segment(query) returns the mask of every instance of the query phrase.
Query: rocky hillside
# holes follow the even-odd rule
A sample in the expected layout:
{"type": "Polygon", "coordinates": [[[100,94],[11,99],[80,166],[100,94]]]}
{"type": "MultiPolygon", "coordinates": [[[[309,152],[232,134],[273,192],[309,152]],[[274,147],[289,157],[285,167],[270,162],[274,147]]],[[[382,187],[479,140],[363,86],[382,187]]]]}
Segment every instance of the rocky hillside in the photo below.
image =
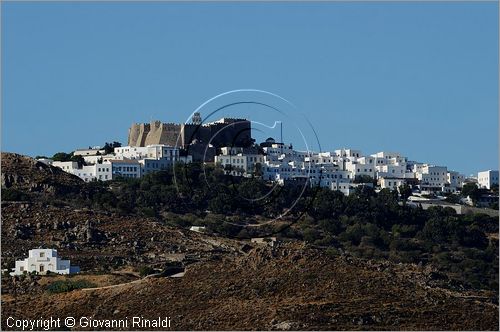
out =
{"type": "Polygon", "coordinates": [[[71,192],[77,192],[83,181],[78,177],[63,171],[59,168],[55,167],[39,162],[32,158],[14,153],[1,153],[1,182],[2,188],[12,188],[32,192],[41,192],[51,194],[63,194],[71,192]]]}
{"type": "Polygon", "coordinates": [[[78,264],[86,271],[100,272],[111,271],[114,267],[150,265],[160,268],[167,260],[201,259],[214,255],[229,254],[239,251],[242,244],[237,241],[203,235],[193,232],[172,228],[152,218],[125,216],[90,210],[81,210],[65,207],[46,206],[39,203],[2,202],[2,269],[13,265],[13,260],[27,256],[27,248],[48,247],[57,248],[60,254],[78,264]]]}
{"type": "Polygon", "coordinates": [[[2,315],[7,316],[23,313],[24,318],[33,318],[43,316],[64,317],[69,316],[78,317],[85,316],[97,319],[117,319],[139,315],[150,319],[170,316],[173,330],[264,330],[268,329],[285,330],[454,330],[498,330],[498,306],[490,302],[490,293],[455,292],[432,286],[434,279],[433,272],[417,266],[406,266],[368,262],[345,257],[330,257],[320,250],[310,249],[294,243],[276,249],[257,247],[237,257],[227,257],[196,263],[190,266],[183,278],[152,278],[116,287],[88,291],[80,290],[62,294],[21,295],[2,302],[2,315]],[[23,309],[29,304],[30,310],[23,309]]]}

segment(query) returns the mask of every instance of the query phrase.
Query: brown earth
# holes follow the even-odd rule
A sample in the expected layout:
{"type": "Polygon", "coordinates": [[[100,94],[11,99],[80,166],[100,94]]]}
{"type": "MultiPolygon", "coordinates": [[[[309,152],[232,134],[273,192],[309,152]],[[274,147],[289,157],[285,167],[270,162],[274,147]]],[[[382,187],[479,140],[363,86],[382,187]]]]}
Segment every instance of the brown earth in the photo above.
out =
{"type": "Polygon", "coordinates": [[[92,317],[96,319],[122,319],[126,317],[141,316],[151,319],[168,316],[171,320],[171,328],[177,330],[236,330],[295,329],[320,330],[408,330],[498,330],[498,306],[489,302],[492,293],[459,293],[428,286],[430,272],[418,266],[373,263],[342,257],[331,258],[318,250],[305,248],[296,244],[290,244],[278,249],[260,247],[236,258],[200,262],[190,266],[183,278],[152,278],[119,287],[89,291],[82,290],[53,295],[46,293],[36,297],[23,295],[2,303],[2,317],[12,316],[25,318],[48,317],[92,317]],[[25,309],[29,303],[30,310],[25,309]]]}

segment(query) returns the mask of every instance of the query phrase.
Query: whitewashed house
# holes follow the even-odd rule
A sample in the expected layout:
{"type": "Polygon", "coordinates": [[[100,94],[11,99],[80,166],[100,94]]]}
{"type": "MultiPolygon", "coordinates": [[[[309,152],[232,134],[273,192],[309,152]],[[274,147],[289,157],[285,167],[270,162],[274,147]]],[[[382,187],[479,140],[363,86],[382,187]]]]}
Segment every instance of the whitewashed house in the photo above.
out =
{"type": "Polygon", "coordinates": [[[79,273],[81,269],[77,266],[70,266],[70,260],[63,260],[58,257],[57,250],[53,249],[34,249],[29,251],[28,258],[15,262],[15,267],[10,274],[12,276],[17,275],[21,275],[25,273],[36,272],[40,274],[46,274],[48,271],[59,274],[66,274],[79,273]]]}
{"type": "Polygon", "coordinates": [[[220,155],[215,156],[215,163],[221,165],[226,171],[228,174],[229,172],[233,175],[249,175],[255,172],[257,168],[257,164],[263,165],[264,161],[264,156],[256,153],[244,153],[242,148],[228,147],[222,147],[220,155]]]}
{"type": "Polygon", "coordinates": [[[406,184],[407,183],[405,179],[396,177],[380,177],[378,180],[378,184],[382,190],[383,189],[398,190],[399,187],[406,184]]]}
{"type": "Polygon", "coordinates": [[[53,161],[51,165],[55,167],[56,167],[60,168],[66,172],[73,174],[74,174],[73,171],[77,169],[78,169],[78,164],[77,162],[69,161],[53,161]]]}
{"type": "Polygon", "coordinates": [[[499,171],[497,170],[488,170],[486,171],[478,172],[477,180],[478,180],[479,187],[482,188],[491,189],[491,186],[496,184],[497,186],[499,183],[499,171]]]}
{"type": "Polygon", "coordinates": [[[47,165],[51,165],[53,164],[53,160],[49,158],[38,158],[37,161],[41,162],[47,165]]]}
{"type": "Polygon", "coordinates": [[[161,144],[153,144],[145,147],[127,146],[114,148],[115,159],[134,159],[138,160],[147,159],[156,159],[154,160],[164,159],[171,162],[179,161],[179,148],[173,147],[167,145],[161,144]]]}
{"type": "Polygon", "coordinates": [[[73,155],[78,156],[76,155],[87,156],[97,155],[101,154],[101,155],[106,153],[106,151],[100,147],[99,146],[95,146],[95,147],[87,149],[78,149],[73,152],[73,155]]]}
{"type": "Polygon", "coordinates": [[[110,160],[112,168],[112,174],[113,178],[118,176],[132,178],[141,178],[141,164],[136,160],[130,160],[124,159],[122,160],[110,160]]]}
{"type": "Polygon", "coordinates": [[[463,187],[464,179],[465,181],[465,177],[464,175],[459,173],[460,172],[452,171],[448,171],[447,176],[447,180],[451,188],[459,189],[463,187]]]}
{"type": "Polygon", "coordinates": [[[420,187],[422,191],[437,192],[444,191],[445,186],[448,184],[448,172],[447,167],[443,166],[436,166],[425,164],[422,166],[419,165],[415,167],[416,178],[420,181],[420,187]]]}

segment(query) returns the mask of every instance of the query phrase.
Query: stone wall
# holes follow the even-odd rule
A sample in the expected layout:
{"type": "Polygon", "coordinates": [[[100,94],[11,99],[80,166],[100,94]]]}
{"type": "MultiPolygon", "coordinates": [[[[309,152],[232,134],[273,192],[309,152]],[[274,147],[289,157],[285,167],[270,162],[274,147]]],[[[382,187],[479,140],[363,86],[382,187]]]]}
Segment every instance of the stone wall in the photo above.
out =
{"type": "Polygon", "coordinates": [[[129,129],[128,142],[128,146],[145,146],[155,144],[163,144],[185,148],[195,140],[205,144],[209,142],[216,147],[227,146],[248,146],[251,141],[251,125],[249,121],[242,119],[226,119],[225,123],[215,123],[201,126],[193,124],[185,124],[163,123],[159,121],[154,121],[150,123],[133,124],[129,129]]]}

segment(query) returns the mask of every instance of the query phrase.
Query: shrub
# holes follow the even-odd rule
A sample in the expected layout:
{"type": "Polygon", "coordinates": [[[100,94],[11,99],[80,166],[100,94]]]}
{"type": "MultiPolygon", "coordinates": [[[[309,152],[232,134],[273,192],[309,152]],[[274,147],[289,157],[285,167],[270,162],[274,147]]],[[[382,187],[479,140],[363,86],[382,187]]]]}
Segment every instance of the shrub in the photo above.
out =
{"type": "Polygon", "coordinates": [[[321,236],[319,232],[316,229],[312,228],[308,228],[303,231],[303,237],[306,242],[312,243],[321,238],[321,236]]]}
{"type": "Polygon", "coordinates": [[[323,219],[318,222],[319,227],[330,234],[337,235],[342,231],[342,225],[338,220],[330,219],[323,219]]]}
{"type": "Polygon", "coordinates": [[[139,273],[141,277],[144,277],[148,275],[154,274],[156,271],[155,269],[149,266],[144,266],[139,269],[139,273]]]}
{"type": "Polygon", "coordinates": [[[86,280],[81,279],[83,280],[59,280],[51,283],[47,286],[46,290],[50,293],[59,293],[68,292],[79,289],[86,288],[91,288],[96,287],[96,285],[86,280]]]}
{"type": "Polygon", "coordinates": [[[333,247],[330,247],[326,249],[325,252],[326,255],[332,258],[339,256],[341,254],[339,250],[337,248],[333,247]]]}
{"type": "Polygon", "coordinates": [[[28,201],[29,199],[29,195],[23,192],[13,188],[7,188],[3,189],[2,187],[1,194],[2,201],[28,201]]]}

